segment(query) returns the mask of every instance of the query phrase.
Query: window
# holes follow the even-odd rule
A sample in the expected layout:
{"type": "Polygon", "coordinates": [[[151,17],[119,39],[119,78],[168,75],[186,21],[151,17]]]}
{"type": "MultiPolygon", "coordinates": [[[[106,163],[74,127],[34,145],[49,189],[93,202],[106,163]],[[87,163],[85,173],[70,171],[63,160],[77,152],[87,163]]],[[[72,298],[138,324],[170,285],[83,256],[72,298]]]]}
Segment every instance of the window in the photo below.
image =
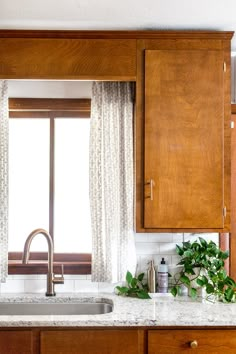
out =
{"type": "Polygon", "coordinates": [[[9,99],[10,112],[9,133],[9,274],[47,273],[47,244],[45,238],[39,235],[32,241],[30,261],[28,265],[21,265],[22,252],[26,238],[33,229],[44,228],[49,231],[54,241],[54,272],[60,272],[60,264],[64,264],[65,273],[76,274],[90,273],[91,267],[91,234],[90,225],[88,172],[89,132],[90,100],[77,100],[71,99],[67,100],[31,99],[9,99]],[[14,110],[17,105],[20,109],[14,110]]]}

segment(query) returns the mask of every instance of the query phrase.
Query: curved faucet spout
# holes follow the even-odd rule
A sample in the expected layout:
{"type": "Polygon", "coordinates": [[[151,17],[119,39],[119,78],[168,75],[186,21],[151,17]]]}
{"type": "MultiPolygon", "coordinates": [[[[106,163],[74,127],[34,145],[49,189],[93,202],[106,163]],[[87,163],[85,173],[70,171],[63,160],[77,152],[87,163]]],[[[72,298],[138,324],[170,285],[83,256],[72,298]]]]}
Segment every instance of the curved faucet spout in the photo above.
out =
{"type": "Polygon", "coordinates": [[[47,241],[48,245],[48,263],[47,284],[47,289],[46,296],[55,296],[54,285],[54,283],[61,284],[65,283],[64,282],[63,273],[61,277],[54,277],[53,272],[53,260],[54,248],[53,241],[50,235],[46,230],[42,229],[38,228],[40,229],[36,229],[30,233],[25,242],[22,261],[23,264],[27,264],[29,259],[29,252],[32,240],[36,235],[40,234],[44,235],[47,241]]]}
{"type": "Polygon", "coordinates": [[[38,228],[40,229],[36,229],[30,233],[25,242],[23,256],[22,262],[23,264],[27,264],[29,260],[29,252],[32,240],[36,235],[40,234],[44,235],[47,241],[48,245],[48,266],[50,269],[49,265],[53,266],[53,258],[54,248],[52,239],[50,235],[46,230],[42,229],[38,228]]]}

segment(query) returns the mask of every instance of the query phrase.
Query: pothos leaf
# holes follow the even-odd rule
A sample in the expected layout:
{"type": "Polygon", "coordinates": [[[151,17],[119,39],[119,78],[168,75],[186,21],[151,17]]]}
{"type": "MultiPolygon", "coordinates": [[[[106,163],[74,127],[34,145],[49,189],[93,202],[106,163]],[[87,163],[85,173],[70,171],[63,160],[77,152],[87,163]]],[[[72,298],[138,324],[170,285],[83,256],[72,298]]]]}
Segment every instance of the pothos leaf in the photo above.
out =
{"type": "Polygon", "coordinates": [[[180,281],[185,284],[188,285],[190,285],[190,280],[187,276],[183,275],[180,277],[180,281]]]}
{"type": "Polygon", "coordinates": [[[132,278],[131,283],[131,287],[134,288],[137,286],[137,279],[136,278],[132,278]]]}
{"type": "Polygon", "coordinates": [[[138,274],[137,278],[133,277],[131,273],[127,270],[126,276],[127,286],[116,286],[115,289],[117,290],[117,294],[120,295],[126,296],[137,297],[141,299],[150,299],[150,297],[148,293],[147,285],[142,283],[143,277],[144,277],[144,273],[138,274]]]}
{"type": "Polygon", "coordinates": [[[182,248],[178,245],[176,245],[176,251],[178,255],[182,256],[184,252],[182,248]]]}
{"type": "Polygon", "coordinates": [[[171,290],[171,293],[175,298],[178,292],[176,285],[175,288],[174,286],[171,290]]]}
{"type": "Polygon", "coordinates": [[[151,298],[148,293],[143,290],[141,290],[138,292],[137,293],[138,298],[143,299],[150,299],[151,298]]]}
{"type": "Polygon", "coordinates": [[[200,237],[199,236],[199,240],[202,246],[206,247],[207,245],[207,241],[204,239],[200,237]]]}
{"type": "Polygon", "coordinates": [[[197,296],[197,292],[196,288],[191,288],[190,291],[190,295],[192,298],[196,298],[197,296]]]}
{"type": "Polygon", "coordinates": [[[128,287],[124,287],[116,286],[116,288],[120,294],[126,294],[129,290],[129,288],[128,287]]]}
{"type": "Polygon", "coordinates": [[[128,271],[127,270],[126,276],[126,280],[129,286],[131,283],[133,278],[132,274],[128,271]]]}
{"type": "Polygon", "coordinates": [[[137,278],[138,280],[138,281],[142,282],[142,281],[144,277],[144,273],[140,273],[137,278]]]}

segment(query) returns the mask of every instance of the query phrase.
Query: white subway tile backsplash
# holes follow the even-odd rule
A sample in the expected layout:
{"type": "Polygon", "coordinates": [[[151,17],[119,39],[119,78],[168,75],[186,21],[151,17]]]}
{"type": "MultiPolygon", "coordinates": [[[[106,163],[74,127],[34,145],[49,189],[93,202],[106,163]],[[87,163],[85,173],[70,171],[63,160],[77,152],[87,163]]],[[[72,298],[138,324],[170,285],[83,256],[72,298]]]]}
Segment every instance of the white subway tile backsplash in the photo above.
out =
{"type": "Polygon", "coordinates": [[[9,280],[7,279],[6,283],[2,283],[1,286],[1,293],[20,293],[24,292],[24,280],[22,279],[13,279],[9,280]]]}
{"type": "Polygon", "coordinates": [[[30,276],[31,278],[32,276],[33,275],[28,275],[23,274],[19,275],[8,275],[7,278],[7,282],[13,280],[24,280],[25,278],[30,276]]]}
{"type": "Polygon", "coordinates": [[[65,274],[67,275],[64,275],[65,282],[67,282],[69,280],[85,280],[87,279],[87,275],[83,274],[81,275],[77,274],[79,275],[71,275],[65,274]]]}
{"type": "Polygon", "coordinates": [[[176,253],[176,244],[172,242],[173,243],[160,243],[160,252],[158,253],[163,254],[171,254],[175,255],[176,253]]]}
{"type": "Polygon", "coordinates": [[[137,242],[136,245],[136,251],[137,255],[147,255],[158,254],[159,252],[159,247],[160,247],[158,243],[151,242],[147,243],[143,243],[137,242]]]}
{"type": "Polygon", "coordinates": [[[30,280],[25,280],[24,283],[24,292],[27,293],[45,293],[46,291],[46,280],[40,279],[32,279],[30,280]]]}
{"type": "Polygon", "coordinates": [[[74,291],[77,292],[98,292],[98,283],[96,282],[92,282],[89,280],[75,280],[75,287],[74,291]]]}
{"type": "MultiPolygon", "coordinates": [[[[200,234],[184,233],[142,233],[135,235],[136,250],[137,258],[137,265],[136,274],[143,272],[145,273],[145,280],[147,276],[148,262],[153,259],[157,271],[162,258],[164,258],[169,267],[169,271],[172,275],[180,269],[176,266],[180,259],[176,252],[176,244],[182,244],[183,241],[191,241],[196,240],[199,236],[208,240],[212,240],[217,244],[219,244],[219,237],[218,233],[204,233],[200,234]]],[[[1,293],[15,293],[19,292],[38,293],[45,293],[46,289],[46,275],[39,275],[9,275],[5,283],[2,283],[0,289],[1,293]]],[[[91,282],[91,275],[64,275],[65,283],[62,285],[56,285],[56,293],[75,292],[113,292],[116,284],[101,283],[91,282]]]]}
{"type": "Polygon", "coordinates": [[[183,242],[184,238],[184,234],[182,233],[173,233],[173,242],[178,244],[183,242]]]}
{"type": "Polygon", "coordinates": [[[173,234],[171,233],[159,233],[153,234],[152,233],[148,234],[149,238],[148,236],[148,242],[152,242],[165,243],[172,243],[173,241],[173,234]]]}
{"type": "Polygon", "coordinates": [[[57,284],[55,287],[56,294],[57,293],[65,293],[74,292],[75,287],[74,284],[75,281],[73,280],[65,279],[65,280],[64,284],[57,284]]]}
{"type": "Polygon", "coordinates": [[[114,293],[115,291],[115,287],[118,286],[122,286],[122,285],[121,281],[120,283],[112,283],[114,284],[106,283],[98,283],[98,288],[99,292],[110,293],[114,293]]]}
{"type": "Polygon", "coordinates": [[[149,238],[149,234],[147,233],[148,234],[144,233],[139,233],[141,234],[135,234],[135,240],[136,244],[138,242],[148,242],[149,238]]]}

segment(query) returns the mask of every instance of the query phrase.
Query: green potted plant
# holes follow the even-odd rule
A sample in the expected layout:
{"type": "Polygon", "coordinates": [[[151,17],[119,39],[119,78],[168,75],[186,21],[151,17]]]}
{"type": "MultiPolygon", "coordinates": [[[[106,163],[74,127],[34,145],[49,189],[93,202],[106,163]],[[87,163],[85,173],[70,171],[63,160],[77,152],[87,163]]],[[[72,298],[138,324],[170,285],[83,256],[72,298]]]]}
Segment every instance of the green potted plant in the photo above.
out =
{"type": "Polygon", "coordinates": [[[133,277],[131,273],[127,270],[126,277],[126,286],[116,286],[115,288],[118,295],[120,295],[132,297],[137,297],[141,299],[149,299],[151,298],[148,293],[148,287],[146,283],[144,283],[144,273],[140,273],[137,277],[133,277]]]}
{"type": "Polygon", "coordinates": [[[225,302],[236,302],[236,282],[228,276],[224,268],[225,262],[229,255],[229,251],[223,251],[212,241],[207,242],[204,238],[199,237],[198,241],[190,242],[183,242],[182,246],[176,245],[176,249],[177,253],[181,258],[180,262],[177,264],[182,266],[182,270],[174,276],[174,285],[171,291],[172,295],[175,296],[180,293],[183,285],[187,287],[190,295],[193,299],[197,297],[197,288],[200,287],[206,290],[206,299],[213,301],[218,300],[225,302]]]}

